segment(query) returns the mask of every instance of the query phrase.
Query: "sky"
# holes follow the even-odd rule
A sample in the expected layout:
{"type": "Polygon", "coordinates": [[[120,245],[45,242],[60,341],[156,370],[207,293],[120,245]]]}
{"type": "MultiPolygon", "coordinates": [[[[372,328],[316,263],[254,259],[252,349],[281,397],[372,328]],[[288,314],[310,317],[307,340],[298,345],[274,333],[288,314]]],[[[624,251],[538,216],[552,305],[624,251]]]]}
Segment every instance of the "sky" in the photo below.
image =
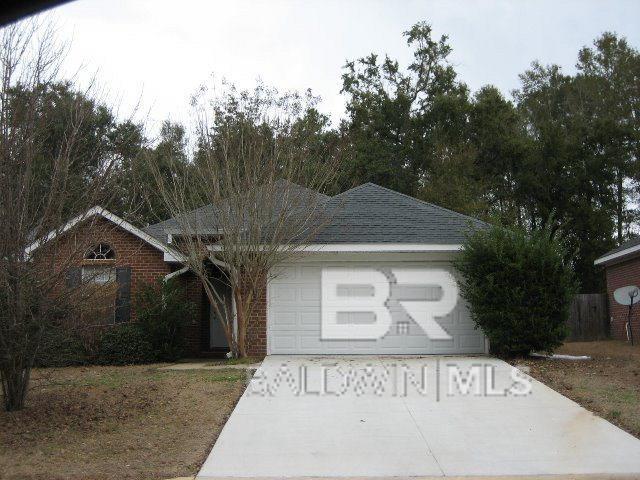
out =
{"type": "Polygon", "coordinates": [[[193,118],[189,100],[199,87],[224,78],[244,88],[254,86],[257,79],[283,90],[311,90],[322,98],[319,109],[330,116],[335,124],[344,114],[344,98],[340,93],[342,68],[346,61],[359,58],[373,52],[388,55],[406,65],[412,56],[401,33],[420,20],[430,22],[437,37],[446,34],[453,49],[450,59],[460,78],[474,91],[487,84],[493,84],[507,95],[518,86],[518,76],[536,59],[545,64],[557,63],[568,73],[573,72],[578,50],[605,31],[613,31],[627,38],[631,45],[640,48],[640,1],[529,1],[519,0],[501,1],[281,0],[77,0],[48,11],[44,15],[53,19],[58,28],[60,39],[71,42],[65,64],[66,75],[76,75],[80,83],[95,75],[101,90],[122,116],[134,115],[145,121],[150,137],[157,135],[161,122],[166,119],[189,124],[193,118]]]}

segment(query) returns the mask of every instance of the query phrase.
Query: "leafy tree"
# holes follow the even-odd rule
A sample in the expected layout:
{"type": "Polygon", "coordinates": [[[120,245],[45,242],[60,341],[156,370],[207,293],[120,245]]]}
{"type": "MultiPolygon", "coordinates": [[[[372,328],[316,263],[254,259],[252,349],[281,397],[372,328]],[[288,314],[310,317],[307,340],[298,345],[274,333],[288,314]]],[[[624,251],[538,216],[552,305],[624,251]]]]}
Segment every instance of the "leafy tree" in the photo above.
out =
{"type": "Polygon", "coordinates": [[[426,23],[420,22],[404,33],[408,46],[413,48],[413,61],[403,72],[397,61],[386,56],[382,61],[374,54],[347,63],[342,77],[343,83],[342,92],[346,94],[348,119],[341,126],[342,134],[346,137],[344,154],[345,178],[358,183],[371,181],[405,193],[413,194],[417,191],[421,174],[428,169],[429,162],[436,147],[431,134],[435,128],[434,117],[448,110],[442,108],[438,111],[436,107],[447,102],[441,97],[465,92],[466,88],[456,82],[455,72],[447,59],[451,51],[446,35],[437,40],[432,39],[432,28],[426,23]]]}
{"type": "MultiPolygon", "coordinates": [[[[315,171],[324,164],[329,163],[335,166],[340,165],[339,156],[339,151],[342,141],[337,131],[331,128],[329,117],[321,113],[316,109],[315,104],[307,106],[301,117],[294,121],[289,134],[294,138],[306,166],[307,173],[300,179],[304,185],[304,177],[313,177],[315,171]]],[[[338,181],[325,186],[325,194],[336,194],[341,192],[338,181]]]]}
{"type": "Polygon", "coordinates": [[[129,135],[129,139],[137,139],[129,142],[129,150],[123,155],[120,169],[118,173],[120,193],[118,197],[120,201],[114,210],[123,214],[136,224],[147,225],[170,217],[170,213],[165,207],[160,194],[157,189],[149,188],[149,184],[153,183],[153,174],[151,166],[168,181],[188,174],[190,159],[187,153],[187,142],[185,129],[182,125],[168,121],[164,121],[161,127],[159,138],[156,146],[148,146],[145,138],[137,125],[125,124],[122,128],[126,127],[124,134],[129,135]]]}
{"type": "Polygon", "coordinates": [[[45,195],[54,180],[49,173],[50,159],[61,155],[68,135],[72,129],[77,136],[76,145],[70,155],[74,167],[69,173],[65,184],[71,196],[63,211],[68,217],[75,213],[69,207],[82,197],[94,178],[101,174],[102,163],[108,158],[112,174],[110,183],[102,185],[108,202],[104,206],[120,215],[130,216],[141,206],[139,181],[143,181],[139,167],[144,163],[138,161],[145,142],[143,127],[128,120],[118,121],[108,106],[98,102],[69,82],[52,80],[48,82],[35,85],[19,83],[13,86],[7,99],[12,104],[8,107],[17,112],[30,101],[33,107],[31,114],[38,119],[37,137],[34,147],[35,174],[34,191],[45,195]]]}
{"type": "Polygon", "coordinates": [[[615,211],[617,242],[622,243],[629,225],[634,219],[634,209],[629,207],[629,197],[637,190],[640,177],[640,169],[637,162],[640,143],[640,52],[628,45],[627,40],[609,32],[605,32],[595,40],[593,48],[585,47],[579,51],[577,67],[579,73],[575,79],[583,84],[590,101],[591,145],[596,154],[614,175],[612,187],[615,197],[615,211]]]}
{"type": "Polygon", "coordinates": [[[442,150],[434,156],[428,173],[423,176],[423,185],[417,193],[417,197],[423,200],[428,201],[452,210],[479,218],[487,218],[490,208],[485,195],[486,187],[483,183],[483,178],[475,162],[476,158],[476,151],[471,145],[451,150],[444,144],[442,150]]]}
{"type": "Polygon", "coordinates": [[[476,93],[471,108],[469,119],[470,140],[476,151],[475,166],[479,180],[482,184],[486,202],[490,207],[489,217],[494,217],[502,225],[523,225],[523,208],[525,203],[520,186],[524,166],[531,148],[531,140],[526,133],[524,121],[517,109],[495,87],[485,86],[476,93]]]}
{"type": "Polygon", "coordinates": [[[594,269],[593,260],[614,245],[613,231],[620,242],[628,233],[635,218],[634,199],[640,195],[640,173],[637,162],[640,77],[638,52],[614,34],[606,33],[596,40],[593,47],[580,50],[577,75],[566,75],[555,65],[545,67],[536,62],[521,77],[521,87],[513,93],[514,103],[506,99],[495,87],[485,86],[471,98],[465,85],[457,80],[455,72],[447,60],[451,51],[446,36],[434,41],[430,25],[420,22],[404,33],[415,59],[403,70],[395,60],[373,54],[345,64],[342,92],[347,95],[347,119],[341,123],[338,150],[343,160],[340,190],[368,180],[506,226],[515,225],[532,231],[549,228],[560,235],[567,247],[567,252],[585,292],[602,289],[602,275],[594,269]]]}
{"type": "Polygon", "coordinates": [[[592,92],[585,83],[573,77],[562,74],[558,66],[544,67],[534,62],[532,69],[521,75],[522,87],[515,96],[533,142],[531,152],[527,155],[519,182],[520,192],[526,215],[526,226],[531,229],[550,228],[553,232],[558,231],[565,241],[581,283],[583,292],[598,291],[602,286],[602,276],[593,268],[593,260],[613,246],[611,235],[613,228],[613,198],[610,186],[613,182],[613,158],[600,155],[594,141],[593,113],[591,99],[592,92]]]}
{"type": "Polygon", "coordinates": [[[565,254],[561,245],[551,234],[549,229],[538,230],[529,234],[520,229],[512,231],[499,227],[474,232],[467,240],[457,263],[457,267],[462,276],[461,289],[462,296],[469,302],[473,319],[489,339],[491,350],[496,354],[510,356],[526,355],[533,351],[551,352],[561,344],[566,335],[566,322],[572,297],[576,290],[575,278],[569,264],[564,260],[565,254]]]}
{"type": "MultiPolygon", "coordinates": [[[[28,115],[22,110],[28,106],[32,110],[28,113],[37,121],[33,148],[34,172],[33,192],[44,196],[55,180],[50,174],[50,159],[65,155],[66,138],[73,129],[77,144],[69,155],[74,167],[69,173],[65,187],[76,198],[80,197],[92,178],[97,177],[102,160],[110,155],[110,137],[115,126],[115,120],[106,106],[98,104],[80,91],[74,89],[70,83],[52,81],[34,84],[17,83],[8,88],[5,107],[15,115],[28,115]],[[82,118],[81,122],[77,124],[77,118],[82,118]]],[[[16,128],[25,130],[31,126],[25,124],[16,128]]],[[[73,198],[69,198],[69,206],[73,203],[73,198]]]]}

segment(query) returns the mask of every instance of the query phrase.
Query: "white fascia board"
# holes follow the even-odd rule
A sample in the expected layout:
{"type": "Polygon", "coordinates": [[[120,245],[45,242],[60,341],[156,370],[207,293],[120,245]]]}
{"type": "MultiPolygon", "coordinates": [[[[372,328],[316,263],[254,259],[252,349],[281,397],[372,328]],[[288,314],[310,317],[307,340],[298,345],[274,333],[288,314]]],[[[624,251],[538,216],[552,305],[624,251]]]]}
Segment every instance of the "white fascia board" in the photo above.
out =
{"type": "Polygon", "coordinates": [[[167,251],[165,251],[163,256],[163,260],[166,262],[173,263],[184,263],[184,257],[180,255],[175,252],[167,251]]]}
{"type": "Polygon", "coordinates": [[[327,252],[331,253],[336,252],[441,252],[447,252],[458,251],[462,249],[462,245],[456,244],[451,245],[441,244],[310,244],[300,248],[305,252],[327,252]]]}
{"type": "MultiPolygon", "coordinates": [[[[187,263],[186,258],[183,256],[175,257],[176,253],[165,252],[163,258],[165,262],[172,263],[183,263],[183,264],[187,263]]],[[[214,264],[219,266],[223,268],[228,268],[228,264],[214,258],[208,258],[209,261],[214,264]]]]}
{"type": "MultiPolygon", "coordinates": [[[[199,235],[203,235],[222,234],[223,230],[218,228],[219,229],[208,229],[196,229],[191,233],[186,234],[187,235],[191,235],[195,236],[199,235]]],[[[172,228],[168,227],[163,229],[165,233],[177,236],[181,235],[185,235],[183,228],[179,227],[172,228]]]]}
{"type": "Polygon", "coordinates": [[[60,229],[52,231],[46,235],[43,239],[37,241],[28,246],[25,250],[25,254],[28,256],[42,245],[52,240],[72,228],[79,223],[95,215],[100,214],[101,207],[93,207],[83,214],[79,215],[68,222],[60,229]]]}
{"type": "MultiPolygon", "coordinates": [[[[323,252],[328,253],[351,252],[457,252],[463,249],[461,244],[310,244],[294,248],[293,250],[301,252],[323,252]]],[[[206,247],[211,251],[218,251],[222,250],[222,246],[218,245],[210,245],[206,247]]]]}
{"type": "Polygon", "coordinates": [[[640,252],[640,244],[639,244],[617,252],[599,258],[594,261],[594,265],[599,265],[624,256],[629,255],[633,253],[640,252]]]}
{"type": "Polygon", "coordinates": [[[174,278],[185,273],[189,271],[189,267],[184,267],[180,269],[165,275],[163,281],[166,282],[173,278],[174,278]]]}
{"type": "Polygon", "coordinates": [[[183,257],[180,253],[176,252],[172,249],[170,249],[164,244],[155,238],[136,227],[125,220],[103,209],[102,210],[102,216],[137,237],[156,248],[164,253],[172,253],[179,262],[183,257]]]}
{"type": "Polygon", "coordinates": [[[29,255],[38,248],[44,244],[54,239],[58,236],[66,232],[78,224],[94,216],[100,216],[106,219],[164,253],[165,259],[168,253],[176,261],[182,261],[183,257],[181,254],[169,248],[161,242],[123,219],[101,207],[97,206],[90,209],[83,214],[79,215],[68,222],[60,229],[55,230],[49,233],[45,238],[30,245],[25,251],[26,255],[29,255]]]}

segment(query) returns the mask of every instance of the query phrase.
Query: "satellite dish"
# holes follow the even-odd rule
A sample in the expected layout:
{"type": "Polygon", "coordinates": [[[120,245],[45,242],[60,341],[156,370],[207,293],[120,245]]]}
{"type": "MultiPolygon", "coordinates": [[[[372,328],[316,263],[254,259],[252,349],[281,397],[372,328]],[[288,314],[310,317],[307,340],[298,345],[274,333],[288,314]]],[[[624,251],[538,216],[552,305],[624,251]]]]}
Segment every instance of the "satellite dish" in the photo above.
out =
{"type": "Polygon", "coordinates": [[[616,289],[613,294],[615,299],[617,303],[628,306],[634,304],[639,303],[640,299],[639,294],[640,294],[640,290],[637,286],[631,285],[616,289]]]}

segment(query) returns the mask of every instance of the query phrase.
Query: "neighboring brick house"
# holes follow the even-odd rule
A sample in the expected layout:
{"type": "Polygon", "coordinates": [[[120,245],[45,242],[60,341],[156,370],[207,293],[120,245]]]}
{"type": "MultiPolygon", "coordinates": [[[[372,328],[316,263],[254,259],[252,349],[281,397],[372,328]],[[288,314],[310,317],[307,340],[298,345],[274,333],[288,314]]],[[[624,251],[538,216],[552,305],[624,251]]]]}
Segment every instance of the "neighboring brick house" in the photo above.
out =
{"type": "MultiPolygon", "coordinates": [[[[640,286],[640,237],[626,242],[595,260],[595,265],[605,268],[610,321],[610,331],[613,338],[627,340],[626,324],[628,319],[629,307],[620,304],[614,299],[613,292],[619,288],[632,285],[640,286]]],[[[634,339],[640,342],[640,305],[632,309],[632,327],[634,335],[634,339]]]]}
{"type": "MultiPolygon", "coordinates": [[[[246,342],[248,355],[283,354],[334,354],[338,353],[383,354],[453,354],[486,353],[489,347],[481,330],[476,329],[465,302],[458,297],[454,262],[470,229],[485,228],[486,223],[373,184],[368,183],[331,197],[286,183],[287,191],[298,188],[303,196],[315,195],[331,214],[329,220],[311,242],[301,246],[295,257],[281,265],[265,284],[249,319],[246,342]],[[361,280],[347,291],[361,292],[364,283],[387,296],[379,314],[387,320],[386,333],[376,338],[345,339],[340,336],[327,336],[323,330],[324,315],[320,297],[332,290],[322,286],[325,272],[345,271],[347,277],[361,280]],[[419,305],[431,301],[448,305],[437,319],[422,318],[419,305]],[[441,293],[446,286],[456,292],[454,297],[441,293]]],[[[193,273],[189,272],[174,240],[182,235],[178,223],[172,218],[141,230],[104,209],[97,207],[71,221],[55,234],[62,237],[77,234],[97,221],[113,226],[100,236],[70,270],[70,281],[82,281],[85,271],[90,270],[101,281],[116,282],[118,291],[114,303],[113,323],[136,320],[130,304],[142,283],[163,278],[177,278],[185,287],[186,297],[196,305],[197,311],[187,326],[188,356],[208,356],[228,351],[220,323],[213,314],[202,285],[193,273]]],[[[216,209],[209,205],[192,212],[201,232],[224,234],[217,222],[216,209]]],[[[361,322],[359,317],[347,308],[335,313],[335,327],[361,322]]],[[[233,302],[230,287],[220,286],[227,289],[222,293],[233,302]]],[[[354,293],[355,297],[369,297],[369,293],[354,293]]]]}

